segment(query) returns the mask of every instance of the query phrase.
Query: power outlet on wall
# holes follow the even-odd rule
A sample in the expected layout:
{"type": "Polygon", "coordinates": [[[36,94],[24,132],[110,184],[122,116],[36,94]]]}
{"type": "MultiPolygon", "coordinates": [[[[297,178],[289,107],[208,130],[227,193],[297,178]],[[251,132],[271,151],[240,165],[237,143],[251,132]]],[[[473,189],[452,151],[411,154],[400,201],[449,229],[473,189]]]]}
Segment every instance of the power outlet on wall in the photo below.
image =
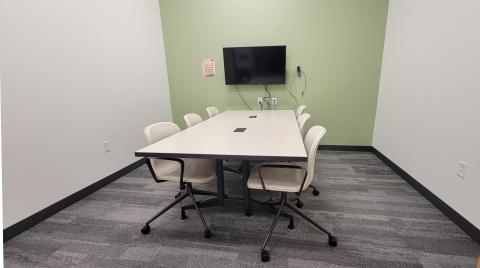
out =
{"type": "Polygon", "coordinates": [[[276,106],[278,102],[277,103],[277,98],[275,97],[273,98],[272,99],[272,103],[275,107],[276,106]]]}
{"type": "Polygon", "coordinates": [[[258,105],[262,105],[263,101],[263,98],[262,97],[258,97],[257,99],[257,103],[258,105]]]}
{"type": "Polygon", "coordinates": [[[463,179],[466,179],[468,166],[468,163],[464,161],[459,161],[457,164],[457,176],[463,179]]]}
{"type": "Polygon", "coordinates": [[[107,153],[111,151],[111,148],[108,140],[105,140],[101,142],[101,143],[103,147],[104,153],[107,153]]]}

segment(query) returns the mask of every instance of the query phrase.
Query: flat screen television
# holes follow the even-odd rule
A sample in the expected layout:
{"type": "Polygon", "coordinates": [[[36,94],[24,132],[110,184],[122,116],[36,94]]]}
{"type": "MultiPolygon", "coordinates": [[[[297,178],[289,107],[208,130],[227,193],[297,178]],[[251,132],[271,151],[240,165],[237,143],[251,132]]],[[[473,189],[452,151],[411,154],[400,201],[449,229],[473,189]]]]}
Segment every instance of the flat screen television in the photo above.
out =
{"type": "Polygon", "coordinates": [[[223,49],[225,76],[225,81],[226,85],[258,85],[281,84],[285,84],[285,72],[286,50],[286,46],[262,46],[258,47],[228,47],[223,49]]]}

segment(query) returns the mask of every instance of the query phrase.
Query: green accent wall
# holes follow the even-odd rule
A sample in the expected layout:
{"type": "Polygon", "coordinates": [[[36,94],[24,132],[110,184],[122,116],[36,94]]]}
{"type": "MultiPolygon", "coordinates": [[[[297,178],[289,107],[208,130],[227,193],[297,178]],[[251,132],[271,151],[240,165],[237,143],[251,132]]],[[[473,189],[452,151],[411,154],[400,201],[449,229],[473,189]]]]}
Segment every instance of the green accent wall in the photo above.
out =
{"type": "MultiPolygon", "coordinates": [[[[339,145],[371,145],[373,132],[385,31],[388,4],[386,0],[169,0],[160,0],[160,6],[166,53],[167,65],[174,121],[184,128],[183,115],[190,112],[198,113],[204,118],[208,118],[204,107],[217,105],[221,110],[232,109],[247,109],[236,92],[234,86],[225,86],[222,47],[244,46],[287,45],[287,81],[285,85],[273,85],[269,87],[273,97],[277,97],[279,103],[276,109],[291,109],[296,104],[287,91],[293,74],[298,64],[307,75],[307,88],[303,98],[300,93],[303,85],[299,79],[295,91],[298,96],[298,102],[307,106],[306,112],[311,113],[312,117],[307,127],[317,124],[327,127],[327,134],[321,143],[339,145]],[[202,60],[206,58],[213,58],[216,62],[216,75],[210,79],[202,76],[202,60]]],[[[265,95],[263,86],[239,86],[239,89],[252,107],[259,108],[256,104],[257,97],[265,95]]]]}

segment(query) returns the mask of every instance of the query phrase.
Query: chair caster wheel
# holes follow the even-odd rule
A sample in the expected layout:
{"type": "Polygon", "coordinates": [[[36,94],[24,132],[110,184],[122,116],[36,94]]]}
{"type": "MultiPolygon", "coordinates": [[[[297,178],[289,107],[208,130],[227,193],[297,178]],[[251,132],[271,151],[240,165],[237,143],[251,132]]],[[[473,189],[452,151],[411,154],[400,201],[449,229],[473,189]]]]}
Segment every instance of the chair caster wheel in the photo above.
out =
{"type": "Polygon", "coordinates": [[[289,226],[288,224],[288,229],[293,230],[295,229],[294,221],[293,216],[291,219],[290,217],[289,226]]]}
{"type": "Polygon", "coordinates": [[[298,208],[302,208],[304,204],[301,200],[298,200],[296,204],[297,209],[298,208]]]}
{"type": "Polygon", "coordinates": [[[261,254],[261,258],[262,262],[269,262],[270,260],[270,258],[269,251],[262,249],[261,254]]]}
{"type": "Polygon", "coordinates": [[[145,235],[145,234],[149,234],[150,230],[150,226],[147,224],[141,229],[141,233],[145,235]]]}
{"type": "Polygon", "coordinates": [[[333,247],[336,247],[337,245],[337,238],[333,236],[329,236],[329,239],[328,244],[333,247]]]}
{"type": "Polygon", "coordinates": [[[186,211],[182,209],[181,212],[181,220],[183,221],[188,218],[185,212],[186,211]]]}
{"type": "Polygon", "coordinates": [[[206,230],[205,232],[204,230],[204,238],[209,238],[213,235],[212,234],[210,230],[206,230]]]}
{"type": "Polygon", "coordinates": [[[318,191],[320,190],[314,189],[312,193],[313,193],[314,196],[318,196],[320,192],[318,191]]]}
{"type": "Polygon", "coordinates": [[[252,214],[251,210],[246,210],[245,213],[246,216],[248,217],[252,216],[252,214]]]}

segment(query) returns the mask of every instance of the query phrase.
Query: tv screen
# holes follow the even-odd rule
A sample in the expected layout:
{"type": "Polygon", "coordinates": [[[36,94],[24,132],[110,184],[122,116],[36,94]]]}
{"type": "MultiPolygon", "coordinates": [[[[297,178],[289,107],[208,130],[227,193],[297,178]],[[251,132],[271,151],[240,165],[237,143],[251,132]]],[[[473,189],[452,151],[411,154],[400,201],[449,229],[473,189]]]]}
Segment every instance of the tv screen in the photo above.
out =
{"type": "Polygon", "coordinates": [[[225,84],[230,85],[241,84],[250,85],[285,84],[285,78],[286,46],[263,46],[261,47],[235,47],[223,48],[225,76],[225,84]]]}

